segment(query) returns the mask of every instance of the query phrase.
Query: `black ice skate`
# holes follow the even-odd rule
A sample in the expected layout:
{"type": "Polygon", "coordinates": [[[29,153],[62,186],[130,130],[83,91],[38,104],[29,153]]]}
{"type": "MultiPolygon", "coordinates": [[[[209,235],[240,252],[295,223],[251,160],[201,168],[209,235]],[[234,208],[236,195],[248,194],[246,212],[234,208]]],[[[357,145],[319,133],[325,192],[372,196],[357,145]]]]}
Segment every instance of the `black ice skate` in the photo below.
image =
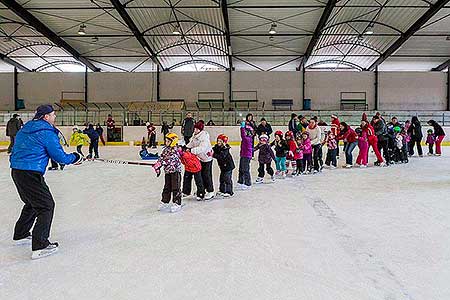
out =
{"type": "Polygon", "coordinates": [[[57,252],[59,244],[56,242],[52,243],[50,243],[46,248],[33,251],[32,252],[32,257],[31,257],[33,260],[49,256],[57,252]]]}

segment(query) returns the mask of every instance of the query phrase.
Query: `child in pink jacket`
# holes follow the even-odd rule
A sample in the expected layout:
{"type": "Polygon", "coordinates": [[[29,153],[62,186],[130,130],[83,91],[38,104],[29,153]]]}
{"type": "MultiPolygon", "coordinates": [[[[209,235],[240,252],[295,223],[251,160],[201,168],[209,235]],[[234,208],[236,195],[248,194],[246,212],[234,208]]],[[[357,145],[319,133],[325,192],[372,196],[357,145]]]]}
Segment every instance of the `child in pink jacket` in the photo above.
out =
{"type": "Polygon", "coordinates": [[[302,133],[302,144],[301,148],[303,153],[302,164],[302,174],[305,174],[306,170],[308,170],[308,172],[311,172],[313,167],[312,162],[312,148],[311,141],[309,137],[309,133],[306,131],[302,133]]]}

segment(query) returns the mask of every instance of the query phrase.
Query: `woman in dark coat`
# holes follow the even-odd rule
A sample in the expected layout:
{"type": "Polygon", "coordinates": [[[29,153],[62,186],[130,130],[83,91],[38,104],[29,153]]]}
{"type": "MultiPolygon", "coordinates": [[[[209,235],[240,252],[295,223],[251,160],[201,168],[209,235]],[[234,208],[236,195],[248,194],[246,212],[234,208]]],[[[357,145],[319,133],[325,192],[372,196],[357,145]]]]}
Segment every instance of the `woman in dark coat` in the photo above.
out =
{"type": "Polygon", "coordinates": [[[436,156],[441,156],[442,152],[441,151],[441,144],[445,136],[445,133],[442,127],[434,120],[429,120],[428,123],[428,125],[432,126],[434,129],[434,134],[436,138],[436,143],[435,141],[436,149],[436,156]]]}
{"type": "Polygon", "coordinates": [[[408,134],[410,135],[411,139],[409,145],[409,154],[410,156],[414,155],[414,146],[416,143],[418,154],[421,158],[423,155],[423,150],[422,152],[421,142],[423,137],[421,124],[417,117],[418,116],[413,116],[411,120],[411,124],[409,128],[408,129],[408,134]]]}

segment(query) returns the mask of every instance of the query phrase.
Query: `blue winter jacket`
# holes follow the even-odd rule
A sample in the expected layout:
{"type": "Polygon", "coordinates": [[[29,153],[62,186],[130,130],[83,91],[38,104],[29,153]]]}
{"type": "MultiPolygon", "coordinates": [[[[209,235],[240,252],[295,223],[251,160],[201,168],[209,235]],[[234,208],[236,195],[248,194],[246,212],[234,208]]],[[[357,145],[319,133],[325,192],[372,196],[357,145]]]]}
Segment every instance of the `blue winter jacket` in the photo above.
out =
{"type": "Polygon", "coordinates": [[[49,123],[43,120],[33,120],[26,123],[16,136],[15,142],[10,159],[10,166],[12,169],[36,171],[44,174],[45,172],[50,158],[61,164],[67,165],[73,163],[76,159],[75,154],[66,154],[61,146],[59,137],[58,136],[59,131],[49,123]]]}
{"type": "Polygon", "coordinates": [[[100,139],[99,138],[99,133],[91,126],[90,125],[87,129],[83,130],[83,133],[87,135],[90,139],[91,141],[100,139]]]}

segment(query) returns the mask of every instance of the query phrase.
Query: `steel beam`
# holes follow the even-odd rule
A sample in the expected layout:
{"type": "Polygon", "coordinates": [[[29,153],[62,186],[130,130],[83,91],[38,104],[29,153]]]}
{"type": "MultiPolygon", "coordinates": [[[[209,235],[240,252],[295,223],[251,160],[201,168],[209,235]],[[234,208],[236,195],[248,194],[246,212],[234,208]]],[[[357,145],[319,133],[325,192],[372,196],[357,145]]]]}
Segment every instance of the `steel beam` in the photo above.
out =
{"type": "Polygon", "coordinates": [[[227,0],[221,0],[220,4],[224,20],[225,28],[225,33],[226,41],[228,49],[227,49],[229,64],[229,69],[233,71],[232,54],[231,40],[230,31],[230,26],[228,14],[228,7],[227,0]]]}
{"type": "Polygon", "coordinates": [[[0,59],[6,63],[16,68],[21,70],[22,71],[26,72],[30,72],[33,70],[28,69],[28,68],[16,61],[12,59],[1,53],[0,54],[0,59]]]}
{"type": "Polygon", "coordinates": [[[447,111],[450,111],[450,70],[448,70],[447,73],[447,111]]]}
{"type": "Polygon", "coordinates": [[[14,0],[0,0],[7,7],[31,26],[35,28],[39,32],[56,45],[61,48],[65,50],[69,53],[76,59],[85,65],[93,71],[100,71],[100,69],[98,68],[71,46],[44,24],[33,15],[26,9],[14,0]]]}
{"type": "Polygon", "coordinates": [[[450,0],[438,0],[435,4],[431,5],[431,7],[404,33],[370,66],[367,70],[372,71],[398,50],[401,46],[434,16],[447,4],[450,0]]]}
{"type": "Polygon", "coordinates": [[[378,68],[377,66],[374,73],[375,77],[375,80],[374,85],[375,91],[374,95],[375,101],[374,110],[378,110],[379,108],[379,75],[378,68]]]}
{"type": "Polygon", "coordinates": [[[154,49],[151,47],[138,28],[126,10],[124,5],[118,0],[110,0],[110,1],[116,10],[127,25],[137,40],[141,45],[150,57],[154,63],[164,69],[162,64],[158,59],[154,49]]]}
{"type": "Polygon", "coordinates": [[[16,67],[14,67],[13,79],[14,85],[13,90],[14,106],[14,110],[16,111],[20,110],[18,108],[18,72],[16,67]]]}
{"type": "Polygon", "coordinates": [[[299,69],[303,66],[305,66],[308,60],[312,53],[314,48],[318,41],[321,35],[321,33],[326,24],[326,23],[334,8],[337,2],[337,0],[328,0],[328,1],[320,19],[318,23],[305,53],[299,69]]]}
{"type": "Polygon", "coordinates": [[[447,61],[432,69],[432,71],[441,71],[445,70],[445,69],[450,67],[450,59],[448,60],[447,61]]]}

